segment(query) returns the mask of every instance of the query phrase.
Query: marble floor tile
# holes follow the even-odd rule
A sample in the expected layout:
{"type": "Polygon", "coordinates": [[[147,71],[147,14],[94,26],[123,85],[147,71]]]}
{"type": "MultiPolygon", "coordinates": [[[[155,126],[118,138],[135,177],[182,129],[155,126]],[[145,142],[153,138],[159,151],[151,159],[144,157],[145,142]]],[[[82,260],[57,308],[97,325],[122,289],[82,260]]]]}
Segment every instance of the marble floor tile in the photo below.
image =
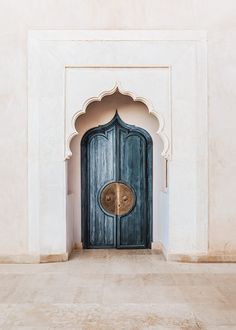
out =
{"type": "Polygon", "coordinates": [[[116,275],[112,274],[114,275],[109,275],[105,276],[104,281],[103,296],[102,300],[103,304],[110,304],[133,303],[145,303],[147,300],[145,289],[143,284],[142,279],[139,275],[132,275],[128,274],[120,275],[121,274],[116,275]]]}
{"type": "Polygon", "coordinates": [[[223,303],[197,304],[193,303],[191,305],[193,309],[195,316],[200,320],[207,326],[211,326],[216,325],[214,326],[222,325],[226,326],[231,325],[236,325],[236,320],[234,316],[235,315],[235,311],[233,312],[228,305],[223,303]]]}
{"type": "Polygon", "coordinates": [[[157,251],[147,250],[83,250],[74,252],[69,262],[60,263],[27,265],[0,265],[0,330],[49,330],[62,329],[79,330],[178,330],[231,330],[236,329],[236,264],[194,264],[166,262],[157,251]]]}
{"type": "Polygon", "coordinates": [[[206,274],[187,273],[173,273],[172,276],[174,283],[179,286],[185,285],[196,286],[209,286],[211,283],[209,279],[204,275],[206,274]]]}
{"type": "Polygon", "coordinates": [[[144,282],[144,285],[150,285],[154,287],[157,286],[169,286],[175,285],[175,283],[172,275],[168,273],[159,273],[161,274],[155,273],[145,273],[147,274],[143,274],[142,278],[144,282]]]}
{"type": "Polygon", "coordinates": [[[236,309],[236,285],[235,281],[232,281],[231,284],[225,284],[224,282],[216,284],[217,289],[218,289],[225,298],[226,302],[231,305],[236,309]]]}
{"type": "Polygon", "coordinates": [[[115,325],[114,329],[196,329],[200,329],[201,322],[197,320],[190,310],[187,305],[181,304],[177,304],[175,308],[168,304],[122,304],[116,308],[109,306],[102,309],[102,316],[100,321],[105,329],[109,329],[109,324],[115,325]]]}

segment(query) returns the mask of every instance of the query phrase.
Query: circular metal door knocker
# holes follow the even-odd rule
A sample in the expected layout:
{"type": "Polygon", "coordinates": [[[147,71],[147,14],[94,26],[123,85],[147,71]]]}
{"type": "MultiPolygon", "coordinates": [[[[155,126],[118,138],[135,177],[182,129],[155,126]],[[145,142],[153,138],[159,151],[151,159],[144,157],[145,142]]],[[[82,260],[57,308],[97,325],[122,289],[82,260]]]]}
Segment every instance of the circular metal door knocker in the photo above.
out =
{"type": "Polygon", "coordinates": [[[130,212],[134,205],[135,198],[133,190],[132,190],[127,184],[119,182],[113,182],[108,184],[102,189],[102,190],[100,194],[100,203],[105,212],[109,213],[109,214],[121,216],[126,214],[130,212]]]}

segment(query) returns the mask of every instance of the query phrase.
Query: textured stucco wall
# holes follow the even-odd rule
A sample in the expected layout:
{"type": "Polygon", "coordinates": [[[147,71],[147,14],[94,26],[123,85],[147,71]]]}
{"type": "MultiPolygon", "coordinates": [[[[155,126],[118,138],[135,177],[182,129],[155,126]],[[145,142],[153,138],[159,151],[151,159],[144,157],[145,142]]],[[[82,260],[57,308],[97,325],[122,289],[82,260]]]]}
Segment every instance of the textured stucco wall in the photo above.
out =
{"type": "Polygon", "coordinates": [[[210,196],[209,223],[209,246],[211,251],[223,251],[230,253],[236,250],[236,205],[235,201],[236,179],[235,169],[236,165],[235,111],[236,95],[235,89],[236,73],[236,4],[235,0],[118,0],[0,0],[0,137],[0,148],[1,152],[0,171],[0,254],[27,254],[27,230],[28,226],[27,211],[27,30],[32,29],[163,29],[167,30],[179,29],[208,30],[209,126],[209,192],[210,196]]]}

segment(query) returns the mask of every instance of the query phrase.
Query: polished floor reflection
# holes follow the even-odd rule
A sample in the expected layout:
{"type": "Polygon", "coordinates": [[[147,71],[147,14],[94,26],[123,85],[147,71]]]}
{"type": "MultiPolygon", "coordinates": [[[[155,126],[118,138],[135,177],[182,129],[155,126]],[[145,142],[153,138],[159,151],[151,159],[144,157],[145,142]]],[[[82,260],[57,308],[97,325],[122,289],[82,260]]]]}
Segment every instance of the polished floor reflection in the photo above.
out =
{"type": "Polygon", "coordinates": [[[208,329],[217,330],[236,329],[236,264],[190,264],[166,262],[160,254],[151,250],[85,250],[74,252],[69,262],[61,263],[26,265],[0,265],[0,329],[84,329],[88,330],[107,329],[117,330],[166,329],[208,329]]]}

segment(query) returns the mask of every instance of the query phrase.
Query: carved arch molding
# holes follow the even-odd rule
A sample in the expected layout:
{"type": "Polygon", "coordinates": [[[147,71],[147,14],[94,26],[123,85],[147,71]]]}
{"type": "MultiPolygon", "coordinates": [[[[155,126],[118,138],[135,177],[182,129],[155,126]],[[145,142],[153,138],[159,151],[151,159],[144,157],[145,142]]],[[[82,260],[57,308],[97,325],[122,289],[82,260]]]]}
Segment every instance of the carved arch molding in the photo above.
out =
{"type": "Polygon", "coordinates": [[[72,140],[78,133],[75,126],[76,125],[76,121],[81,115],[85,114],[88,106],[92,103],[98,101],[102,101],[103,97],[108,96],[113,94],[117,91],[124,95],[129,96],[134,100],[132,101],[138,101],[142,103],[147,106],[148,112],[158,119],[158,129],[156,133],[159,135],[163,143],[163,149],[161,154],[164,158],[169,159],[170,157],[170,143],[169,139],[165,133],[164,128],[165,124],[163,116],[154,108],[151,102],[143,97],[138,96],[134,95],[131,91],[124,90],[120,82],[116,82],[113,88],[109,90],[100,92],[97,97],[94,96],[88,99],[82,104],[82,108],[75,113],[72,117],[71,124],[73,131],[69,136],[66,136],[65,153],[65,159],[69,159],[72,155],[72,150],[71,152],[70,144],[72,140]]]}
{"type": "Polygon", "coordinates": [[[115,64],[111,67],[107,66],[95,67],[83,67],[75,66],[71,67],[67,66],[65,72],[65,112],[66,120],[65,143],[65,160],[71,157],[70,143],[72,138],[77,134],[75,127],[75,121],[80,115],[85,113],[88,105],[95,101],[100,101],[104,96],[113,94],[118,89],[121,94],[129,96],[135,101],[139,101],[143,103],[147,106],[149,113],[153,114],[158,119],[159,125],[157,133],[163,141],[163,149],[162,153],[163,157],[170,159],[171,153],[171,111],[170,88],[170,66],[162,67],[157,66],[139,67],[139,65],[118,67],[115,64]]]}
{"type": "Polygon", "coordinates": [[[166,230],[163,236],[158,238],[164,247],[167,254],[206,253],[208,246],[208,195],[207,98],[206,33],[202,31],[94,31],[54,31],[30,31],[28,38],[28,182],[29,254],[36,256],[44,255],[63,255],[67,256],[70,251],[71,239],[68,235],[68,206],[66,177],[67,173],[65,160],[71,156],[70,141],[76,133],[75,126],[76,117],[85,112],[88,104],[114,92],[118,88],[121,93],[130,96],[135,100],[143,102],[151,113],[156,116],[159,122],[158,132],[164,143],[163,156],[169,159],[169,192],[162,198],[166,199],[163,225],[166,230]]]}

